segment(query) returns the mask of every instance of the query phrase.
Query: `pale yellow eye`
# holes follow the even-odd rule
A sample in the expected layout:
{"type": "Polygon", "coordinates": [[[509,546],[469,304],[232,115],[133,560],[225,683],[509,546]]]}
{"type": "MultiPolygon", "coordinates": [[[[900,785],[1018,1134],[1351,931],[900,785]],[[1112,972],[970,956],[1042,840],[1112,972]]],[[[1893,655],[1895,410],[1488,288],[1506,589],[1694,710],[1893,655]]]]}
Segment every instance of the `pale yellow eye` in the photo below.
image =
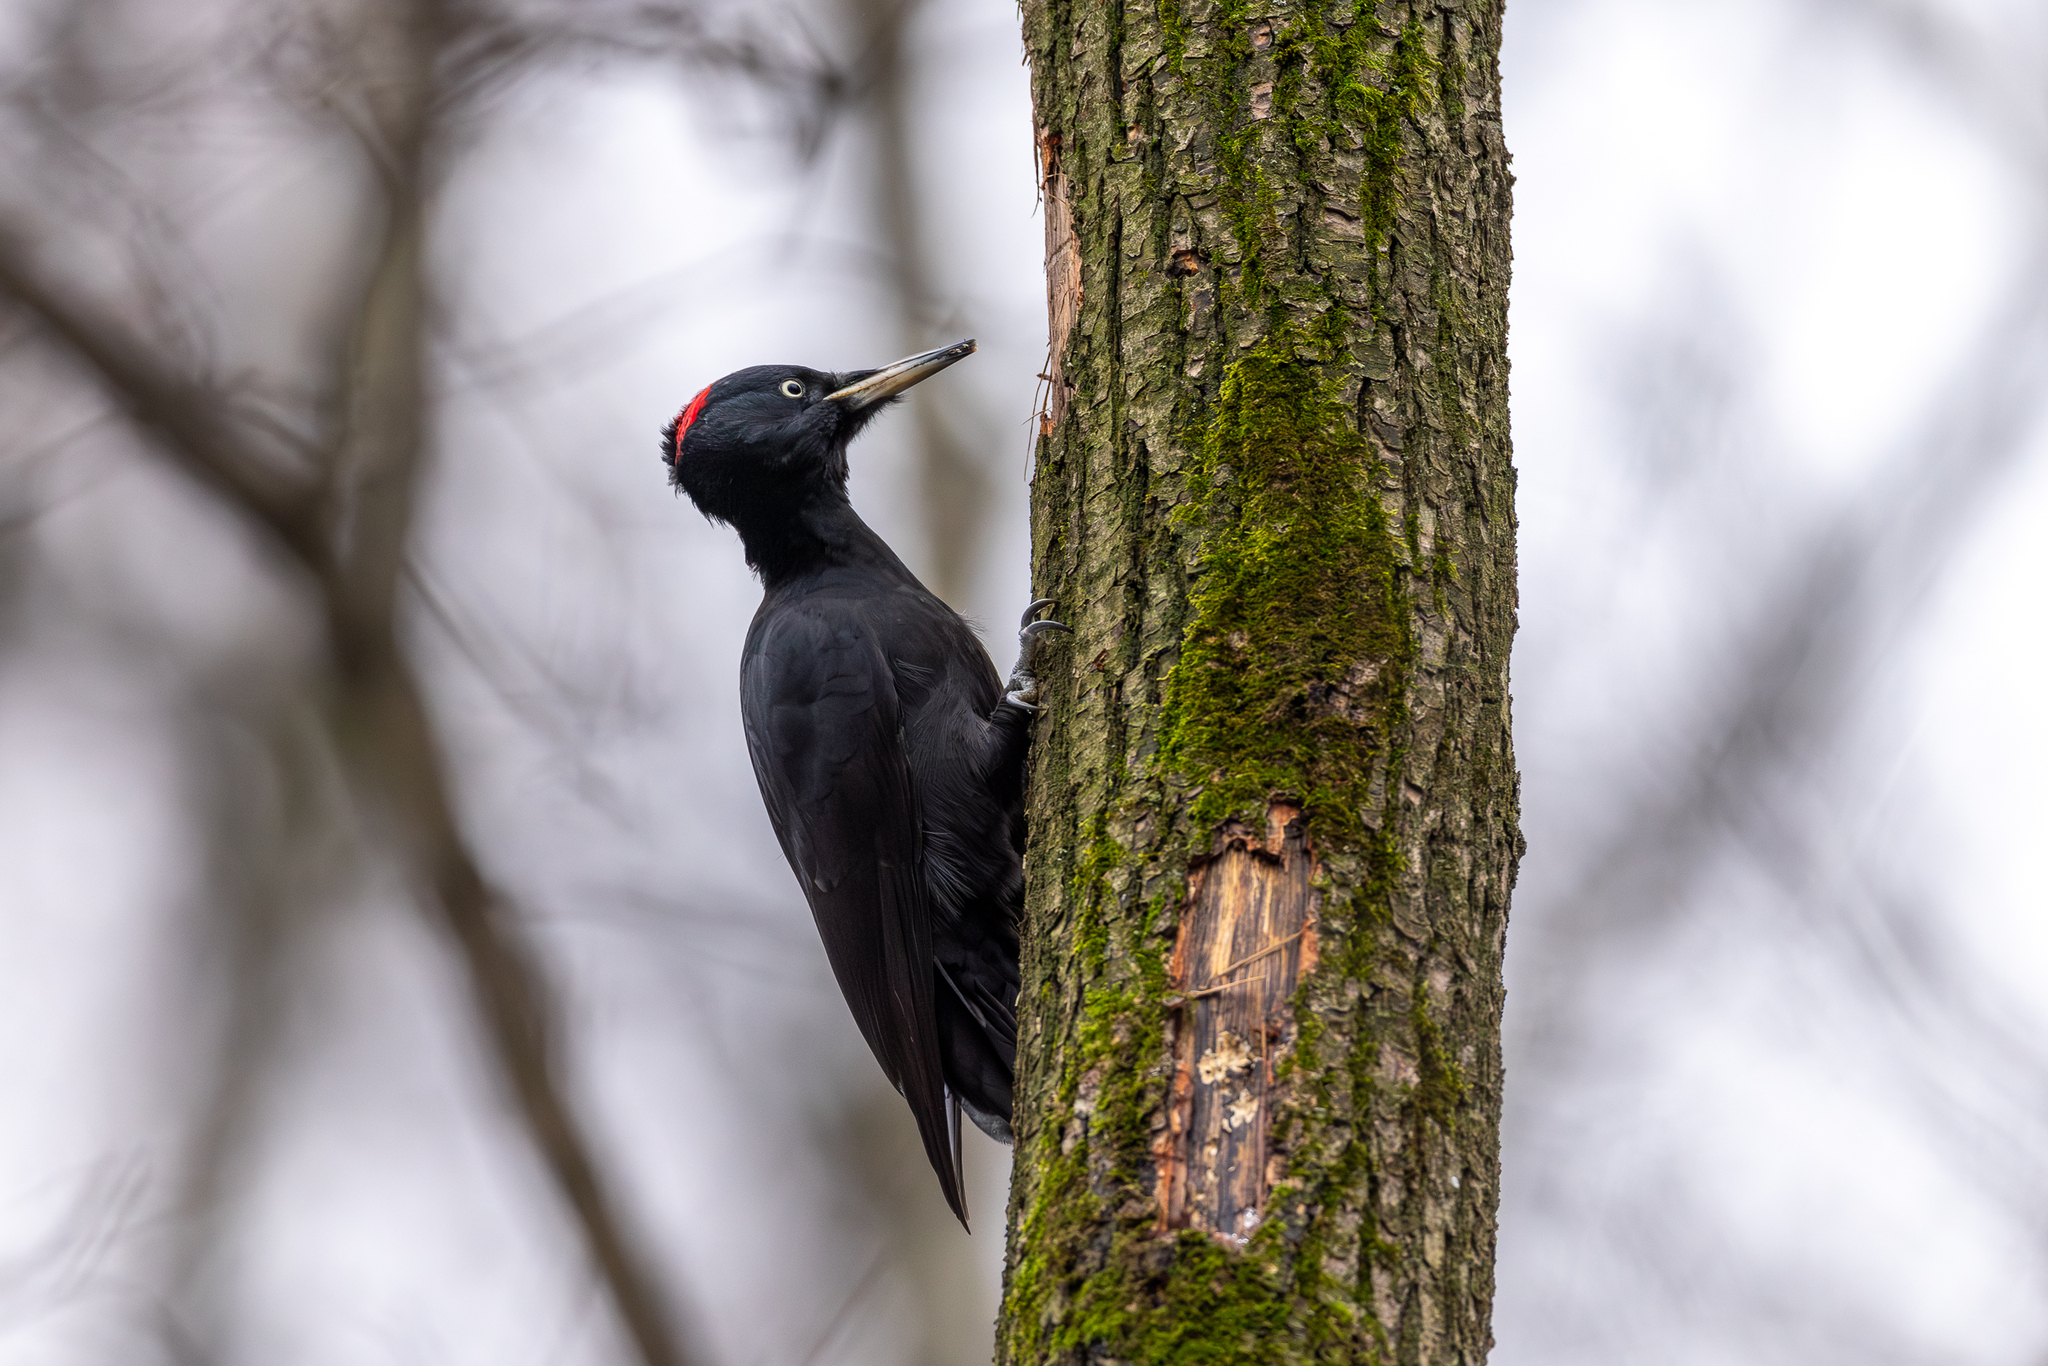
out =
{"type": "Polygon", "coordinates": [[[804,386],[799,380],[791,379],[784,382],[781,386],[781,393],[793,399],[799,399],[803,397],[806,391],[804,386]]]}

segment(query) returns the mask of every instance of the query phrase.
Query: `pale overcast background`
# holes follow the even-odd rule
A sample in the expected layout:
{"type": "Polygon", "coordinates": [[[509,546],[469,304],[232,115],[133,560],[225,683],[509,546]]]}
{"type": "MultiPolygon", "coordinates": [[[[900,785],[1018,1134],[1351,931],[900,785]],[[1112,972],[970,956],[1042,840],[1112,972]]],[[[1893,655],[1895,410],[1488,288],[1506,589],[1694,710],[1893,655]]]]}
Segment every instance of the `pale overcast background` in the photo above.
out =
{"type": "MultiPolygon", "coordinates": [[[[2048,533],[2048,12],[2027,0],[1516,0],[1508,17],[1506,131],[1517,175],[1511,346],[1523,572],[1513,694],[1528,842],[1509,943],[1509,1090],[1494,1362],[1500,1366],[2048,1364],[2048,896],[2042,889],[2048,533]]],[[[986,632],[1001,667],[1028,587],[1025,496],[1045,323],[1026,72],[1010,4],[928,0],[910,7],[900,85],[822,106],[728,71],[593,47],[529,65],[467,125],[434,217],[437,454],[417,535],[414,641],[457,758],[467,826],[565,986],[575,1095],[707,1364],[978,1362],[989,1354],[1008,1154],[975,1136],[972,1239],[950,1224],[903,1110],[852,1031],[757,800],[737,723],[736,657],[758,594],[733,539],[666,490],[655,434],[711,378],[763,360],[860,367],[973,334],[982,348],[884,421],[853,453],[856,504],[986,632]]],[[[0,1364],[208,1362],[550,1365],[623,1360],[609,1311],[482,1059],[459,966],[389,874],[354,856],[348,824],[293,819],[330,801],[283,697],[304,661],[302,611],[225,519],[10,320],[0,349],[0,1364]],[[286,888],[254,940],[221,906],[270,903],[250,850],[277,845],[286,888]]],[[[218,369],[290,388],[319,281],[359,252],[364,170],[352,144],[260,75],[293,5],[0,2],[0,166],[70,156],[77,184],[0,173],[0,199],[48,216],[84,261],[151,253],[218,369]],[[52,54],[69,52],[77,92],[49,99],[52,54]]],[[[710,33],[752,31],[857,70],[880,0],[708,9],[710,33]]]]}

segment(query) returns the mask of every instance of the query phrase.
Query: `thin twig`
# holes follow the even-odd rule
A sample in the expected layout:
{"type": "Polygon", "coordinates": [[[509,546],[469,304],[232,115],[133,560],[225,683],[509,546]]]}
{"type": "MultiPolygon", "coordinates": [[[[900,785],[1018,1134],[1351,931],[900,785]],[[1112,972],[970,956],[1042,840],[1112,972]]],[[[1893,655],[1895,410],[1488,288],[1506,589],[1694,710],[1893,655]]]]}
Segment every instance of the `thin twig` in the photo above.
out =
{"type": "MultiPolygon", "coordinates": [[[[1299,939],[1306,930],[1300,930],[1219,970],[1218,977],[1224,977],[1247,965],[1281,950],[1299,939]]],[[[1182,999],[1196,999],[1218,993],[1231,987],[1244,984],[1243,980],[1216,981],[1202,990],[1184,994],[1182,999]]]]}

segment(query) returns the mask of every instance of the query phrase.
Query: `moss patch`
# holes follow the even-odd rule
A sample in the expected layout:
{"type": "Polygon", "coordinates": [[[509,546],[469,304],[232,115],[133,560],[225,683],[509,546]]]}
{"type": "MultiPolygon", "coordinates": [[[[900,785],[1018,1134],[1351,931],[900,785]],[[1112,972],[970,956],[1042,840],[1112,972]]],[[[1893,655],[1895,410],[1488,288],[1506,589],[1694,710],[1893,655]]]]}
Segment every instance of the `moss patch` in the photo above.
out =
{"type": "Polygon", "coordinates": [[[1086,988],[1074,1045],[1062,1054],[1060,1075],[1048,1113],[1062,1118],[1038,1130],[1029,1159],[1038,1181],[1014,1245],[1025,1250],[1008,1275],[1006,1352],[1012,1359],[1041,1360],[1105,1342],[1116,1344],[1120,1358],[1142,1362],[1239,1360],[1235,1357],[1188,1356],[1162,1306],[1202,1292],[1183,1282],[1177,1264],[1159,1258],[1143,1165],[1149,1150],[1149,1122],[1166,1100],[1167,968],[1159,928],[1172,913],[1163,895],[1121,935],[1111,928],[1123,922],[1110,874],[1127,859],[1098,816],[1092,842],[1078,863],[1067,893],[1079,916],[1074,935],[1086,988]],[[1109,977],[1112,958],[1132,965],[1136,972],[1121,982],[1109,977]]]}
{"type": "Polygon", "coordinates": [[[1387,55],[1372,51],[1373,24],[1360,21],[1315,39],[1315,72],[1329,90],[1331,136],[1341,129],[1354,129],[1363,136],[1366,162],[1360,199],[1368,252],[1375,253],[1385,245],[1393,227],[1398,200],[1397,174],[1402,160],[1402,123],[1419,115],[1430,104],[1432,79],[1440,65],[1428,54],[1423,26],[1411,19],[1387,55]],[[1384,88],[1369,84],[1362,76],[1367,70],[1383,75],[1384,88]]]}
{"type": "MultiPolygon", "coordinates": [[[[1403,156],[1403,127],[1464,76],[1462,62],[1449,72],[1430,54],[1422,24],[1411,19],[1388,49],[1369,4],[1353,0],[1317,6],[1297,17],[1275,18],[1249,0],[1220,0],[1204,24],[1204,57],[1190,58],[1190,25],[1176,0],[1156,0],[1168,67],[1199,98],[1213,145],[1218,176],[1213,188],[1238,257],[1237,299],[1246,309],[1271,308],[1307,301],[1317,290],[1287,273],[1270,277],[1264,258],[1266,246],[1276,235],[1281,194],[1263,157],[1282,149],[1299,161],[1315,160],[1326,146],[1364,146],[1365,160],[1359,207],[1375,289],[1380,288],[1377,256],[1390,238],[1399,201],[1398,173],[1403,156]],[[1251,73],[1262,58],[1271,60],[1273,81],[1266,114],[1254,117],[1250,96],[1251,73]]],[[[1319,195],[1311,176],[1288,187],[1290,194],[1319,195]]],[[[1219,277],[1219,305],[1227,305],[1232,282],[1219,277]]]]}
{"type": "Polygon", "coordinates": [[[1417,1110],[1447,1130],[1455,1124],[1458,1109],[1465,1099],[1466,1087],[1462,1073],[1445,1044],[1441,1030],[1423,1003],[1423,988],[1419,980],[1415,986],[1411,1008],[1411,1029],[1417,1046],[1419,1081],[1410,1097],[1417,1110]]]}
{"type": "Polygon", "coordinates": [[[1229,816],[1250,817],[1278,794],[1310,807],[1325,848],[1357,843],[1365,832],[1358,801],[1402,696],[1415,645],[1398,541],[1371,484],[1383,468],[1355,427],[1337,381],[1324,378],[1319,360],[1343,340],[1328,327],[1308,360],[1309,339],[1288,328],[1277,331],[1227,368],[1217,409],[1197,444],[1197,497],[1178,515],[1207,528],[1180,656],[1168,677],[1161,728],[1161,760],[1202,788],[1191,814],[1204,831],[1229,816]]]}

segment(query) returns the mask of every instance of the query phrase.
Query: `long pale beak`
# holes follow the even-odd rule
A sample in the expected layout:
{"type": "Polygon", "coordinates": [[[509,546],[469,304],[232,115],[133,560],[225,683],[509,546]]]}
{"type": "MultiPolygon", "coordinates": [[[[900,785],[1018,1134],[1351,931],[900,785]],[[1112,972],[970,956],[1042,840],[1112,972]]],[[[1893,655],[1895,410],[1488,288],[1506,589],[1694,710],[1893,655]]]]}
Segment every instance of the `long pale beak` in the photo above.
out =
{"type": "Polygon", "coordinates": [[[827,401],[838,403],[850,411],[856,411],[894,396],[972,353],[978,348],[975,339],[967,339],[952,345],[909,357],[866,374],[827,396],[827,401]]]}

